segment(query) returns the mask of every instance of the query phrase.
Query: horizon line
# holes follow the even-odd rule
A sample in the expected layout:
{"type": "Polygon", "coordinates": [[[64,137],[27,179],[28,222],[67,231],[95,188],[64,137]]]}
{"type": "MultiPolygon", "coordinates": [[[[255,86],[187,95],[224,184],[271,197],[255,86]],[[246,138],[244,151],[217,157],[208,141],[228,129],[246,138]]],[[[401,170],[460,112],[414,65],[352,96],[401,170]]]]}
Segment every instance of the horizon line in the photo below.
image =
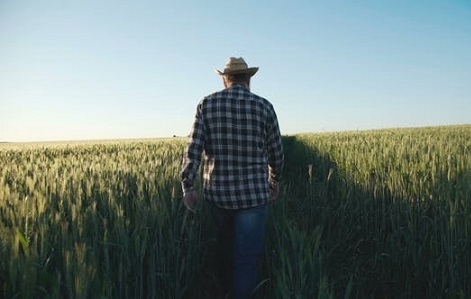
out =
{"type": "MultiPolygon", "coordinates": [[[[112,138],[101,138],[79,139],[68,139],[46,140],[13,141],[0,141],[0,144],[9,144],[42,143],[64,143],[69,142],[73,143],[88,142],[108,142],[131,141],[147,140],[170,139],[176,139],[187,138],[190,136],[176,135],[170,136],[150,137],[112,138]]],[[[370,131],[395,130],[405,129],[424,128],[449,127],[467,126],[471,126],[471,123],[465,123],[461,124],[430,125],[407,126],[389,127],[380,128],[360,129],[329,130],[327,131],[310,131],[291,133],[282,134],[282,136],[290,136],[306,134],[331,133],[365,132],[370,131]]]]}

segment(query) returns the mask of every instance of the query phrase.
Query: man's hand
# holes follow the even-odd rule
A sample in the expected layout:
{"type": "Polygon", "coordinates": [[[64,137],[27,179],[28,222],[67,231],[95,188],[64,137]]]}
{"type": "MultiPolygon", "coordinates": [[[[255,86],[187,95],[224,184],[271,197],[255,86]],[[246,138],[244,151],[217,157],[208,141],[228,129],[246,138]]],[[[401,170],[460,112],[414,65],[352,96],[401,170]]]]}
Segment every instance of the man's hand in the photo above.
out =
{"type": "Polygon", "coordinates": [[[198,200],[198,196],[196,191],[191,191],[183,195],[183,201],[187,209],[191,211],[191,212],[195,212],[195,210],[196,204],[198,200]]]}

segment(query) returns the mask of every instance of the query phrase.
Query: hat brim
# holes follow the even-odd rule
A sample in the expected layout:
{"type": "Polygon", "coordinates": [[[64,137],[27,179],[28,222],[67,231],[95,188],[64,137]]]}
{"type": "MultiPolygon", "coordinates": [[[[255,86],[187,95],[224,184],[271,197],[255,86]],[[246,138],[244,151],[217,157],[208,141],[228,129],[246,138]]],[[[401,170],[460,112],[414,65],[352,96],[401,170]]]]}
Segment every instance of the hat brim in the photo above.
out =
{"type": "Polygon", "coordinates": [[[222,72],[222,71],[215,69],[216,72],[221,76],[226,75],[243,74],[247,74],[251,76],[255,75],[257,72],[259,68],[257,67],[253,67],[249,68],[240,70],[235,70],[222,72]]]}

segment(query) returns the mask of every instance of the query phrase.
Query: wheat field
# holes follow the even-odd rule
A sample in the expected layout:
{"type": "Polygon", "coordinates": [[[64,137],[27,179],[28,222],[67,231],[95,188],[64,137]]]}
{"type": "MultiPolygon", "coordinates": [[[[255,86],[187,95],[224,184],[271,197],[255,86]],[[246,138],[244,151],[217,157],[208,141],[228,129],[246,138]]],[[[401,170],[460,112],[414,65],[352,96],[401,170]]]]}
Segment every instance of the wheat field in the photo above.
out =
{"type": "MultiPolygon", "coordinates": [[[[264,253],[260,268],[263,281],[256,293],[259,298],[470,298],[471,292],[471,125],[305,134],[283,137],[286,159],[280,198],[270,203],[264,253]]],[[[197,214],[187,212],[181,202],[179,175],[185,139],[170,139],[48,143],[0,144],[0,298],[214,298],[214,254],[215,232],[206,202],[200,201],[197,214]]]]}

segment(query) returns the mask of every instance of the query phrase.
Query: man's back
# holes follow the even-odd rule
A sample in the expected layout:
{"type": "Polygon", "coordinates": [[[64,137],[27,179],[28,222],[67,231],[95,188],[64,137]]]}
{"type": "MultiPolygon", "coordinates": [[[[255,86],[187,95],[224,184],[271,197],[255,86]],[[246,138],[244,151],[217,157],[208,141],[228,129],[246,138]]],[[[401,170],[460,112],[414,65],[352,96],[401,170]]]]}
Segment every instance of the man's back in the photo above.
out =
{"type": "MultiPolygon", "coordinates": [[[[230,87],[210,95],[203,99],[199,106],[204,132],[205,168],[204,184],[205,196],[210,200],[215,202],[218,206],[226,208],[245,208],[265,204],[269,197],[268,174],[268,158],[271,153],[268,149],[279,133],[278,125],[273,107],[269,101],[252,93],[244,86],[240,84],[235,84],[230,87]]],[[[281,151],[281,144],[274,144],[281,151]]]]}

